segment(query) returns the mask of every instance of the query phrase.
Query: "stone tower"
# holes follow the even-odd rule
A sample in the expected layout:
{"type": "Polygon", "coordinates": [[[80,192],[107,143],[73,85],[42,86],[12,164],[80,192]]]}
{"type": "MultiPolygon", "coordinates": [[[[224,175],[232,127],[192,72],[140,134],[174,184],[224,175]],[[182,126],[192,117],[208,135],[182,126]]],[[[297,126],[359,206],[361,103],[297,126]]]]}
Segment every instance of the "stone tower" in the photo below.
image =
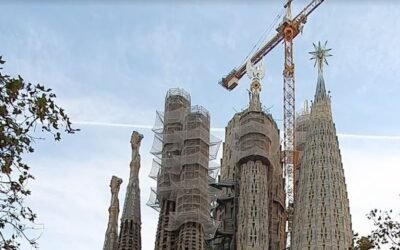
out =
{"type": "Polygon", "coordinates": [[[219,182],[214,185],[221,190],[217,200],[218,205],[215,209],[215,218],[220,221],[220,226],[217,231],[213,243],[215,249],[231,250],[279,250],[285,248],[285,224],[286,218],[284,184],[282,169],[282,165],[280,161],[280,143],[278,127],[271,115],[263,111],[260,100],[261,82],[263,75],[262,66],[256,67],[248,64],[247,71],[252,80],[249,107],[243,111],[234,115],[225,130],[225,142],[223,146],[223,155],[219,182]]]}
{"type": "Polygon", "coordinates": [[[118,242],[118,224],[119,206],[119,202],[118,195],[121,183],[122,183],[122,179],[119,178],[115,176],[112,176],[111,183],[110,182],[111,194],[111,204],[109,208],[109,219],[103,250],[118,250],[117,246],[118,242]]]}
{"type": "Polygon", "coordinates": [[[125,201],[123,211],[121,218],[121,222],[118,245],[118,250],[141,250],[141,223],[140,200],[140,195],[139,180],[138,176],[140,167],[140,154],[139,152],[141,140],[143,139],[143,135],[135,131],[131,135],[132,159],[130,165],[130,173],[129,182],[127,187],[125,201]]]}
{"type": "Polygon", "coordinates": [[[210,139],[210,117],[207,110],[200,106],[191,106],[190,95],[182,89],[170,89],[167,94],[165,102],[165,109],[162,129],[156,133],[155,139],[162,146],[157,150],[153,148],[152,153],[157,157],[160,164],[160,171],[157,176],[157,197],[160,207],[160,211],[155,246],[155,250],[204,250],[206,241],[206,230],[210,223],[208,189],[208,170],[210,139]]]}
{"type": "Polygon", "coordinates": [[[326,93],[323,75],[323,65],[326,60],[329,50],[319,44],[315,46],[316,51],[312,53],[318,65],[318,81],[315,96],[311,108],[311,112],[308,119],[307,130],[304,147],[301,159],[301,167],[299,173],[294,213],[292,240],[292,250],[298,250],[309,249],[322,250],[324,249],[329,250],[346,250],[351,248],[352,237],[351,220],[349,208],[349,202],[347,194],[343,167],[334,123],[332,117],[330,96],[326,93]]]}

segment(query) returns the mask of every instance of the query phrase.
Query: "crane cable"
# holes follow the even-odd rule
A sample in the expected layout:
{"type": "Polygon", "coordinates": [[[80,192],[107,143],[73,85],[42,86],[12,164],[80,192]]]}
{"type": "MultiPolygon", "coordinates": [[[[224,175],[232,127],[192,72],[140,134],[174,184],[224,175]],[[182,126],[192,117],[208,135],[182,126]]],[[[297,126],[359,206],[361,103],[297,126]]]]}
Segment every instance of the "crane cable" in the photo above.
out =
{"type": "Polygon", "coordinates": [[[272,30],[275,26],[276,24],[282,16],[285,10],[284,8],[275,18],[265,31],[263,33],[259,39],[248,54],[241,64],[242,65],[246,62],[253,53],[255,51],[259,50],[261,46],[262,43],[261,42],[265,40],[270,34],[272,30]]]}

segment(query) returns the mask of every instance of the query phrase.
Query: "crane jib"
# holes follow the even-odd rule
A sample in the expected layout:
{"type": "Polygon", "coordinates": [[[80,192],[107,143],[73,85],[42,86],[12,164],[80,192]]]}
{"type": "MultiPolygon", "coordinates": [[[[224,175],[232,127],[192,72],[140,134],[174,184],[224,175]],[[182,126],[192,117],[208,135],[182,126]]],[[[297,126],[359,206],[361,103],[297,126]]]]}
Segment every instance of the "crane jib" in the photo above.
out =
{"type": "MultiPolygon", "coordinates": [[[[306,6],[294,19],[281,23],[277,29],[277,34],[258,50],[256,51],[250,59],[253,64],[256,64],[274,48],[284,39],[283,34],[284,27],[287,23],[294,24],[297,26],[292,38],[296,37],[299,31],[299,25],[305,23],[308,17],[318,6],[324,2],[324,0],[314,0],[306,6]]],[[[246,62],[237,68],[232,70],[226,77],[222,78],[219,84],[223,86],[225,89],[230,90],[234,89],[238,85],[239,81],[246,73],[246,62]]]]}

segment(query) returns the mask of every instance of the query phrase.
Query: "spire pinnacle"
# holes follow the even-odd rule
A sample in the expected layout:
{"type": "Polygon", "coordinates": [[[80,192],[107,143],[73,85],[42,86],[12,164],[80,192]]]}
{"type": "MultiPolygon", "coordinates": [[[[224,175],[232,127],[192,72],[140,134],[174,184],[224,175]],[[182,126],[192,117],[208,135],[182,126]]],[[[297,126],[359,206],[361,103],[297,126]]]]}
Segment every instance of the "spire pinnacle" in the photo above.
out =
{"type": "Polygon", "coordinates": [[[118,195],[122,181],[123,180],[113,175],[110,183],[111,193],[111,204],[109,208],[109,218],[103,250],[117,250],[118,238],[118,224],[119,206],[119,202],[118,195]]]}
{"type": "Polygon", "coordinates": [[[140,157],[139,150],[141,142],[142,138],[143,140],[143,135],[137,132],[138,131],[133,131],[130,142],[131,143],[132,153],[132,159],[130,165],[131,168],[130,175],[131,178],[138,178],[138,174],[140,167],[140,157]]]}
{"type": "Polygon", "coordinates": [[[257,65],[253,65],[251,61],[252,60],[248,60],[246,67],[248,77],[251,79],[251,87],[250,85],[251,90],[250,103],[249,110],[254,111],[261,111],[260,93],[261,91],[261,80],[265,75],[265,70],[263,61],[262,61],[257,65]]]}
{"type": "Polygon", "coordinates": [[[125,201],[121,218],[121,223],[118,247],[118,250],[123,250],[130,249],[141,250],[141,222],[140,199],[139,176],[139,172],[141,161],[140,152],[140,146],[143,135],[136,131],[133,131],[130,142],[132,150],[132,159],[130,165],[130,176],[126,191],[125,201]]]}
{"type": "Polygon", "coordinates": [[[315,101],[316,101],[322,97],[326,97],[326,93],[325,86],[323,76],[323,70],[324,64],[328,65],[327,57],[333,56],[328,52],[332,50],[331,49],[331,48],[327,49],[326,47],[327,43],[327,40],[322,46],[320,41],[317,45],[313,43],[314,48],[315,50],[311,52],[308,52],[313,56],[309,59],[311,60],[315,60],[314,67],[318,65],[318,79],[316,91],[315,96],[315,101]]]}

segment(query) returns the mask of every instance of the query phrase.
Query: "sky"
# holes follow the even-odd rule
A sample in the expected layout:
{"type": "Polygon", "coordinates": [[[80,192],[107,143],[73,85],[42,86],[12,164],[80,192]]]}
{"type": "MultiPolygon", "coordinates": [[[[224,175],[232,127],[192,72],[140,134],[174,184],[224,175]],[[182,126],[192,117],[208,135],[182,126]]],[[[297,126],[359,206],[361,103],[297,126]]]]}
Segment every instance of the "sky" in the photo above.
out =
{"type": "MultiPolygon", "coordinates": [[[[246,76],[235,90],[228,92],[217,84],[221,77],[242,63],[264,33],[267,39],[274,35],[275,20],[283,10],[281,1],[257,1],[250,4],[246,1],[195,2],[187,3],[138,2],[118,1],[110,3],[92,1],[82,4],[75,1],[13,3],[0,1],[0,54],[6,62],[3,72],[13,76],[20,74],[28,81],[42,84],[53,89],[60,105],[64,107],[80,132],[74,135],[65,135],[61,142],[37,141],[35,154],[26,157],[37,180],[31,182],[32,195],[27,201],[38,215],[38,221],[44,227],[39,240],[41,250],[93,250],[102,248],[108,217],[108,208],[111,196],[109,185],[112,174],[124,179],[119,196],[121,212],[129,174],[130,150],[130,135],[134,129],[145,135],[141,147],[142,165],[140,174],[143,250],[153,249],[158,213],[145,205],[151,188],[157,184],[148,177],[152,161],[151,149],[153,138],[152,127],[158,110],[162,110],[167,89],[177,87],[183,88],[191,94],[192,103],[204,106],[211,113],[211,124],[214,136],[224,139],[223,129],[236,111],[240,111],[248,102],[249,81],[246,76]]],[[[390,1],[380,1],[379,5],[371,1],[337,1],[327,0],[310,16],[302,34],[295,39],[294,52],[296,87],[296,110],[300,111],[305,99],[312,100],[315,89],[317,73],[309,54],[315,42],[327,40],[333,56],[329,58],[329,66],[325,68],[325,83],[332,97],[332,105],[344,166],[354,231],[366,235],[372,228],[372,224],[365,216],[372,208],[393,209],[400,212],[400,187],[397,182],[400,175],[399,85],[400,73],[400,34],[394,30],[400,26],[400,5],[390,1]]],[[[282,92],[283,46],[279,45],[265,58],[266,76],[263,80],[261,99],[282,128],[282,92]]],[[[298,13],[308,1],[293,1],[293,13],[298,13]]]]}

